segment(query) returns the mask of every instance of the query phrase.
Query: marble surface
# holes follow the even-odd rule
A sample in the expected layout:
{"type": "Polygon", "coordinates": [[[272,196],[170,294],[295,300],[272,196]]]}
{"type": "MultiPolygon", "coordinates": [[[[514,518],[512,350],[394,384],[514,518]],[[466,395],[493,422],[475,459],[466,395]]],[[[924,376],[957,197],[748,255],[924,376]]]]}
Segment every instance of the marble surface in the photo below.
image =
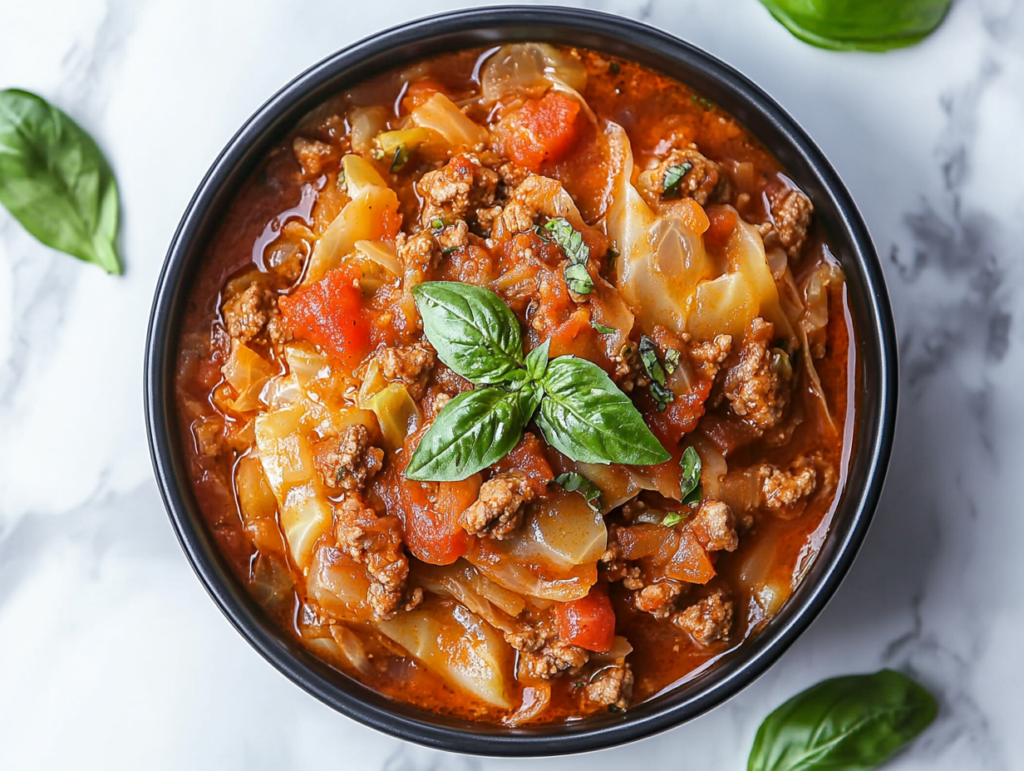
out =
{"type": "MultiPolygon", "coordinates": [[[[401,20],[458,6],[443,0],[358,4],[344,0],[205,2],[174,0],[0,0],[0,88],[18,86],[39,92],[67,110],[96,136],[113,163],[123,192],[125,276],[117,279],[41,247],[0,209],[0,767],[7,769],[236,769],[340,767],[394,771],[520,768],[525,762],[464,758],[402,744],[339,716],[284,680],[233,631],[196,580],[173,537],[154,485],[144,432],[141,386],[144,336],[153,287],[171,234],[198,181],[228,137],[273,91],[305,67],[350,42],[401,20]]],[[[892,665],[914,674],[941,697],[941,715],[931,730],[890,766],[896,770],[1021,768],[1024,610],[1024,519],[1016,486],[1024,461],[1022,245],[1024,241],[1024,1],[958,0],[941,30],[917,48],[883,55],[837,54],[812,49],[790,37],[754,0],[599,0],[583,4],[646,20],[709,50],[756,80],[802,123],[836,166],[864,213],[884,263],[899,331],[902,391],[897,440],[887,488],[862,554],[831,605],[775,668],[730,703],[684,727],[630,747],[574,758],[530,762],[535,770],[631,767],[741,769],[760,718],[781,701],[822,677],[892,665]]]]}

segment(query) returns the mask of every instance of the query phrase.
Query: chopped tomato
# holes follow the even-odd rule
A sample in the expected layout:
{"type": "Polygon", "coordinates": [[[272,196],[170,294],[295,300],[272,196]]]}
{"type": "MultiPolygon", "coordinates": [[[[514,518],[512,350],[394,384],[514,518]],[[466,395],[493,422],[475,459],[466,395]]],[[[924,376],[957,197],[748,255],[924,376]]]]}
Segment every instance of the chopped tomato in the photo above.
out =
{"type": "Polygon", "coordinates": [[[402,110],[406,113],[410,112],[431,98],[434,93],[444,90],[442,86],[438,81],[431,78],[426,78],[409,84],[402,99],[401,104],[402,110]]]}
{"type": "Polygon", "coordinates": [[[578,646],[594,652],[606,652],[612,647],[615,630],[615,616],[610,599],[605,592],[595,587],[584,598],[555,605],[555,614],[558,633],[560,642],[578,646]]]}
{"type": "Polygon", "coordinates": [[[554,474],[539,439],[531,433],[526,433],[519,441],[513,450],[495,464],[494,468],[497,473],[502,473],[514,470],[521,471],[531,478],[545,484],[554,478],[554,474]]]}
{"type": "Polygon", "coordinates": [[[580,109],[579,103],[558,93],[548,92],[540,100],[528,99],[519,110],[512,114],[502,128],[505,136],[505,151],[516,163],[534,172],[538,172],[544,163],[557,161],[566,154],[575,142],[578,132],[577,121],[580,109]]]}
{"type": "Polygon", "coordinates": [[[709,221],[709,226],[704,234],[706,248],[713,251],[720,251],[724,249],[737,225],[738,221],[736,212],[727,208],[714,207],[708,210],[706,214],[709,221]]]}
{"type": "Polygon", "coordinates": [[[694,430],[705,411],[705,403],[710,393],[712,382],[701,378],[685,393],[675,396],[664,411],[659,411],[651,399],[649,409],[644,410],[646,420],[653,433],[667,446],[675,446],[684,435],[694,430]]]}
{"type": "Polygon", "coordinates": [[[388,241],[395,241],[402,223],[402,215],[396,211],[392,211],[387,208],[383,213],[381,219],[381,240],[388,241]]]}
{"type": "Polygon", "coordinates": [[[665,574],[673,578],[692,583],[705,584],[715,576],[715,570],[706,551],[701,545],[696,536],[690,528],[686,528],[680,534],[678,548],[665,569],[665,574]]]}
{"type": "Polygon", "coordinates": [[[317,282],[300,288],[290,295],[280,298],[279,305],[284,322],[297,338],[311,342],[319,346],[329,355],[339,360],[350,368],[355,368],[370,351],[370,328],[364,311],[362,295],[358,287],[358,270],[349,266],[344,266],[327,273],[317,282]]]}

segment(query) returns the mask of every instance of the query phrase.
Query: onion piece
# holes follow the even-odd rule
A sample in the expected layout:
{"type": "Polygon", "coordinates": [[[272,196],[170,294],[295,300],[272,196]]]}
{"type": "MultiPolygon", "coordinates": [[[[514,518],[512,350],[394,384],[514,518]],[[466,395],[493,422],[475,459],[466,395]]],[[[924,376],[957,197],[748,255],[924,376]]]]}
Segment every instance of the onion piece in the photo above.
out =
{"type": "Polygon", "coordinates": [[[397,250],[393,242],[359,240],[354,245],[356,250],[368,259],[381,266],[394,276],[402,275],[403,270],[397,254],[397,250]]]}

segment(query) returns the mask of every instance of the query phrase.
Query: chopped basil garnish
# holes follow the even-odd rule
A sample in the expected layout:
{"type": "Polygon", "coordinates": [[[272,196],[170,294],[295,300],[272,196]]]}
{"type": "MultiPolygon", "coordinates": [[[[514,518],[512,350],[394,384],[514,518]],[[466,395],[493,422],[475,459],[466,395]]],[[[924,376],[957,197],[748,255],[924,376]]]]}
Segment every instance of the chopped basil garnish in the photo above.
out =
{"type": "Polygon", "coordinates": [[[342,192],[346,192],[346,176],[344,168],[340,168],[336,184],[337,189],[342,192]]]}
{"type": "Polygon", "coordinates": [[[667,377],[665,369],[659,360],[657,346],[651,338],[645,335],[640,339],[639,350],[640,356],[644,369],[651,381],[650,392],[659,410],[664,411],[673,400],[674,396],[667,386],[667,377]]]}
{"type": "Polygon", "coordinates": [[[547,342],[524,358],[519,323],[507,305],[490,290],[457,282],[428,282],[414,287],[413,296],[423,321],[424,332],[444,364],[480,388],[457,396],[442,409],[410,459],[405,476],[422,481],[458,481],[496,462],[515,446],[531,418],[535,418],[546,441],[576,462],[654,465],[670,457],[645,424],[636,408],[595,363],[567,355],[548,361],[547,342]]]}
{"type": "Polygon", "coordinates": [[[395,149],[390,169],[390,173],[396,173],[402,169],[408,162],[415,148],[409,148],[404,144],[400,144],[395,149]]]}
{"type": "Polygon", "coordinates": [[[443,230],[446,225],[445,221],[441,218],[434,218],[431,222],[431,226],[433,230],[438,231],[443,230]]]}
{"type": "Polygon", "coordinates": [[[442,250],[442,255],[448,255],[454,252],[459,247],[453,246],[449,247],[447,247],[443,249],[442,250]]]}
{"type": "Polygon", "coordinates": [[[693,168],[691,163],[686,162],[668,167],[664,175],[662,182],[662,198],[673,198],[678,197],[681,193],[680,184],[687,173],[693,168]]]}
{"type": "Polygon", "coordinates": [[[578,231],[564,218],[557,218],[549,221],[544,225],[544,229],[552,234],[553,239],[562,249],[569,261],[564,270],[565,280],[570,290],[577,295],[587,295],[593,291],[593,280],[586,267],[590,254],[590,249],[583,239],[582,234],[578,231]]]}
{"type": "Polygon", "coordinates": [[[677,512],[671,512],[665,516],[661,523],[663,526],[670,527],[674,526],[684,521],[685,516],[677,512]]]}
{"type": "Polygon", "coordinates": [[[592,510],[599,513],[602,509],[601,490],[590,480],[575,471],[558,475],[553,481],[568,492],[579,492],[584,498],[592,510]]]}
{"type": "Polygon", "coordinates": [[[693,104],[706,110],[711,110],[714,106],[710,100],[697,94],[691,94],[691,100],[693,104]]]}
{"type": "Polygon", "coordinates": [[[609,66],[609,70],[612,75],[615,76],[619,75],[621,71],[620,65],[616,62],[611,62],[609,66]]]}
{"type": "Polygon", "coordinates": [[[618,330],[614,328],[592,321],[591,324],[594,329],[598,332],[602,334],[615,334],[618,330]]]}
{"type": "Polygon", "coordinates": [[[689,446],[684,451],[680,463],[682,472],[680,485],[681,489],[681,502],[685,505],[699,504],[702,499],[701,477],[702,463],[700,456],[693,447],[689,446]]]}
{"type": "Polygon", "coordinates": [[[679,364],[681,355],[680,352],[674,349],[668,349],[665,354],[664,359],[664,367],[667,373],[671,375],[677,368],[679,364]]]}

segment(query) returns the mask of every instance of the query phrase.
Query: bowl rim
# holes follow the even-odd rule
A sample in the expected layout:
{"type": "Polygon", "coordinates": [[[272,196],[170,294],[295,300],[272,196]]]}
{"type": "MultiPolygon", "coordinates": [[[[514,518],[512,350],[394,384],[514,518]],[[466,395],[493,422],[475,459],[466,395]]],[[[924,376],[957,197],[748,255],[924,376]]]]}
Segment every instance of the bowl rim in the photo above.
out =
{"type": "Polygon", "coordinates": [[[322,59],[283,86],[245,122],[217,157],[198,186],[172,238],[155,291],[147,335],[144,374],[145,415],[150,451],[159,490],[179,543],[204,587],[233,626],[271,664],[305,691],[346,716],[392,736],[435,748],[471,754],[509,757],[548,756],[596,750],[638,740],[686,722],[725,702],[762,675],[818,616],[845,577],[865,537],[882,490],[894,436],[898,385],[896,335],[884,277],[865,223],[840,178],[809,136],[769,95],[735,69],[693,45],[639,21],[592,10],[513,5],[459,10],[425,17],[373,34],[322,59]],[[859,407],[855,415],[858,434],[849,462],[863,461],[864,484],[854,490],[852,475],[829,527],[827,563],[821,552],[789,601],[767,627],[727,655],[746,657],[734,666],[729,659],[702,677],[702,688],[684,687],[667,704],[645,709],[643,703],[622,714],[538,728],[513,729],[449,719],[392,701],[336,672],[275,632],[228,571],[207,533],[183,474],[172,381],[177,351],[177,326],[187,289],[182,283],[206,249],[199,236],[211,225],[209,212],[232,198],[233,177],[248,176],[256,158],[297,123],[296,118],[339,87],[338,80],[354,83],[368,76],[351,74],[368,61],[375,62],[367,73],[377,73],[422,56],[407,53],[419,45],[437,45],[439,40],[475,34],[463,47],[530,39],[551,40],[555,34],[603,40],[605,44],[578,43],[638,61],[653,55],[694,71],[698,92],[716,91],[739,100],[746,109],[728,108],[744,125],[759,121],[763,130],[748,129],[774,154],[778,150],[764,139],[765,127],[788,145],[827,195],[838,217],[829,225],[831,243],[838,228],[849,251],[840,258],[849,277],[851,265],[863,281],[864,316],[856,318],[858,363],[878,386],[864,437],[859,407]],[[834,533],[840,513],[849,519],[834,533]],[[402,51],[385,67],[381,59],[402,51]],[[815,570],[822,574],[814,583],[808,579],[815,570]]]}

